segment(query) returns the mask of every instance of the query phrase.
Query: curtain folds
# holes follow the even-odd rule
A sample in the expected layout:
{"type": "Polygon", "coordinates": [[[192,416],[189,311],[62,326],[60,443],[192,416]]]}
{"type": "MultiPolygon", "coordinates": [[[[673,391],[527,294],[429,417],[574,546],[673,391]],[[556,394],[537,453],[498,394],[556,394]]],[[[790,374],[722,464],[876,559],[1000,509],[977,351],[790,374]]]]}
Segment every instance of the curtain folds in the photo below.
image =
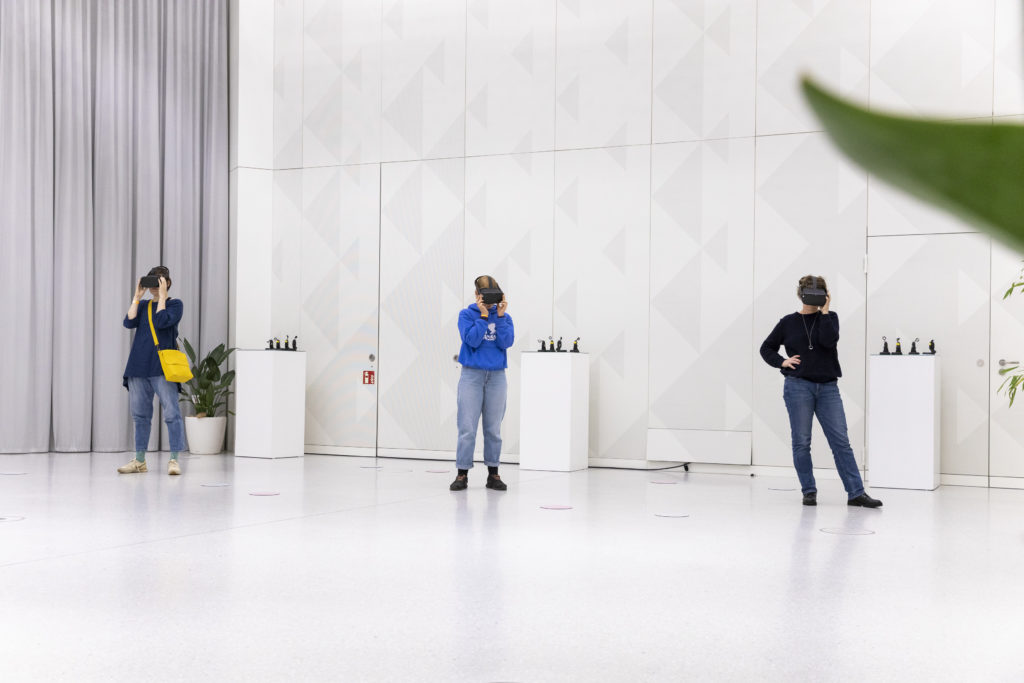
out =
{"type": "Polygon", "coordinates": [[[0,301],[7,352],[0,374],[0,452],[118,451],[131,449],[131,422],[121,378],[131,339],[121,324],[136,278],[158,263],[171,268],[173,296],[183,299],[186,313],[179,331],[203,352],[227,340],[228,236],[227,0],[3,0],[0,4],[0,182],[4,195],[0,208],[2,238],[0,301]]]}

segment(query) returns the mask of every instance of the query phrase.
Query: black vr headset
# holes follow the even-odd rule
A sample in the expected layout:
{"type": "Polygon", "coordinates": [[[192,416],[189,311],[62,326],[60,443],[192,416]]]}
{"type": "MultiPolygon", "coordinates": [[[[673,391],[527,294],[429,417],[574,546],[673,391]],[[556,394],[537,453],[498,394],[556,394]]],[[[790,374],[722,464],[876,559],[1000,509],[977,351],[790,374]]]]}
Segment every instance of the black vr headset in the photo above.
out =
{"type": "Polygon", "coordinates": [[[479,290],[483,300],[483,303],[488,306],[500,304],[503,299],[503,291],[499,288],[483,288],[479,290]]]}
{"type": "Polygon", "coordinates": [[[800,297],[803,303],[807,305],[820,307],[826,305],[828,293],[826,289],[818,287],[803,287],[800,291],[800,297]]]}

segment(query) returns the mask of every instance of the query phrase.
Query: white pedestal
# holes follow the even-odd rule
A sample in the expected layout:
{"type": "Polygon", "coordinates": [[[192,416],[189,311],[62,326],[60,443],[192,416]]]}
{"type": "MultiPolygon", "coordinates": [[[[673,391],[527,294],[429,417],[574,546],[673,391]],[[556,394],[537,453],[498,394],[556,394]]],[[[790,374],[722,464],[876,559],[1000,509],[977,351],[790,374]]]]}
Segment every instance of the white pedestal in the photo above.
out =
{"type": "Polygon", "coordinates": [[[306,353],[299,351],[239,350],[234,352],[236,373],[235,388],[235,410],[236,414],[235,455],[241,457],[274,458],[301,457],[304,453],[306,353]]]}
{"type": "Polygon", "coordinates": [[[587,468],[589,461],[589,355],[582,353],[553,353],[528,352],[521,355],[520,470],[573,471],[587,468]]]}
{"type": "Polygon", "coordinates": [[[868,479],[871,487],[934,490],[940,485],[940,407],[941,395],[940,362],[938,356],[930,355],[908,356],[887,356],[875,355],[870,358],[867,426],[868,434],[868,479]]]}

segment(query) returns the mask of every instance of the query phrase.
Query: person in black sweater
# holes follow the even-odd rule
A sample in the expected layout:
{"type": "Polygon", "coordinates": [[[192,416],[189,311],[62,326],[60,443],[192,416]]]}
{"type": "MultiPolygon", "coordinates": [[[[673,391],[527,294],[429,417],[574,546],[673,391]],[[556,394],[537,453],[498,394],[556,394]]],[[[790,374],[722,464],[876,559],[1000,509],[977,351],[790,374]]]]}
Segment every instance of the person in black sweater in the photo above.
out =
{"type": "Polygon", "coordinates": [[[767,364],[779,369],[785,378],[783,394],[790,420],[794,465],[802,487],[804,505],[816,505],[817,492],[811,456],[812,420],[816,414],[831,448],[837,469],[848,495],[848,505],[875,508],[883,504],[866,493],[849,440],[844,409],[837,382],[842,375],[838,357],[839,321],[837,314],[830,311],[831,298],[824,277],[808,275],[800,279],[797,292],[802,302],[801,310],[783,317],[761,345],[760,354],[767,364]],[[780,346],[785,346],[786,358],[779,354],[780,346]]]}

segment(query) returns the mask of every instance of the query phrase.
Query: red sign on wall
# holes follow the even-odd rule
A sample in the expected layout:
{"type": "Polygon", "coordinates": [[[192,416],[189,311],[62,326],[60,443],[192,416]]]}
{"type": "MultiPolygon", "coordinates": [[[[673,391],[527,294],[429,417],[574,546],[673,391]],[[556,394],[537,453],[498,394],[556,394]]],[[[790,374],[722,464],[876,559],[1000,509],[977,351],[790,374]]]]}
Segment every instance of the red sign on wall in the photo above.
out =
{"type": "Polygon", "coordinates": [[[375,384],[375,371],[371,370],[363,371],[363,385],[371,385],[375,384]]]}

